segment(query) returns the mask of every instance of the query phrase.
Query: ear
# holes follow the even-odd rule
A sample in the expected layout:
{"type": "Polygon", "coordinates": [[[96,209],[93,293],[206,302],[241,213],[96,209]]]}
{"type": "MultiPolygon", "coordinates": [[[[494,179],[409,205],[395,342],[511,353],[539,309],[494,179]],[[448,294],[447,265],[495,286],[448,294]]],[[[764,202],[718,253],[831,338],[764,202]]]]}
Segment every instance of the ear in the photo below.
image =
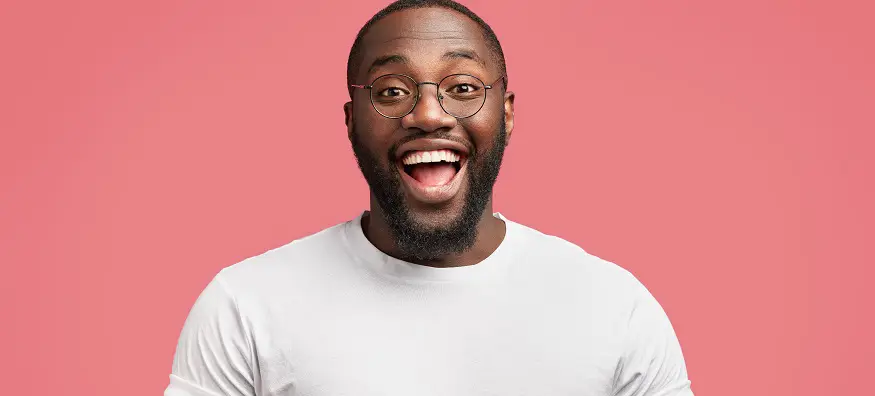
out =
{"type": "Polygon", "coordinates": [[[514,126],[514,104],[515,94],[511,91],[507,91],[504,96],[504,100],[505,118],[504,120],[506,133],[506,145],[509,145],[510,139],[511,138],[514,126]]]}
{"type": "Polygon", "coordinates": [[[343,107],[345,118],[345,123],[347,127],[348,137],[350,140],[352,136],[353,126],[353,106],[352,101],[344,103],[343,107]]]}

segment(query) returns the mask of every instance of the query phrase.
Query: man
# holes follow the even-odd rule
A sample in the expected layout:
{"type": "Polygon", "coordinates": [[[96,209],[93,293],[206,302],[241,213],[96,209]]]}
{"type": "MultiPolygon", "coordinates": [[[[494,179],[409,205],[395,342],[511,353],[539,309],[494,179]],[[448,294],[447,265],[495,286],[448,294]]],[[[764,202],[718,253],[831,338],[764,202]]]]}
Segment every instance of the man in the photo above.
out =
{"type": "Polygon", "coordinates": [[[352,148],[371,191],[370,209],[352,220],[223,269],[203,291],[186,320],[176,352],[166,396],[244,395],[359,396],[397,396],[692,395],[681,351],[668,317],[650,293],[628,272],[561,239],[535,231],[492,211],[492,192],[505,149],[514,129],[514,94],[509,91],[501,46],[489,26],[466,8],[452,1],[399,1],[384,9],[362,28],[349,57],[348,76],[351,100],[343,106],[352,148]]]}

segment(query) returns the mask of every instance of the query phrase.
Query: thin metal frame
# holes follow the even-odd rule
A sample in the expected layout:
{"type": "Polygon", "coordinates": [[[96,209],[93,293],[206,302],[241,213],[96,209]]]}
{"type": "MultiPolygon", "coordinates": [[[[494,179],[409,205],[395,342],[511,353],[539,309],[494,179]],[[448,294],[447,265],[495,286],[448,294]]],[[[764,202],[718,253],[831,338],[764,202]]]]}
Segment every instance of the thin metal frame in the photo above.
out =
{"type": "MultiPolygon", "coordinates": [[[[471,77],[477,80],[483,85],[484,89],[492,89],[497,82],[506,78],[503,74],[492,83],[487,85],[479,78],[470,74],[458,73],[449,75],[441,79],[438,83],[430,82],[418,82],[413,77],[403,74],[391,73],[376,77],[369,85],[363,85],[351,84],[350,87],[371,90],[374,83],[381,78],[391,76],[399,76],[408,78],[415,83],[417,90],[417,94],[413,104],[408,112],[400,116],[394,117],[383,114],[377,107],[373,100],[373,95],[371,91],[369,94],[369,99],[374,110],[383,117],[391,119],[400,119],[412,113],[418,103],[421,96],[421,91],[420,86],[428,84],[434,85],[439,89],[441,83],[448,78],[458,76],[466,76],[471,77]]],[[[463,119],[471,117],[477,114],[485,104],[486,98],[485,92],[480,107],[469,116],[461,117],[455,115],[446,110],[443,104],[442,97],[438,89],[437,96],[438,101],[443,111],[448,114],[458,119],[463,119]]]]}

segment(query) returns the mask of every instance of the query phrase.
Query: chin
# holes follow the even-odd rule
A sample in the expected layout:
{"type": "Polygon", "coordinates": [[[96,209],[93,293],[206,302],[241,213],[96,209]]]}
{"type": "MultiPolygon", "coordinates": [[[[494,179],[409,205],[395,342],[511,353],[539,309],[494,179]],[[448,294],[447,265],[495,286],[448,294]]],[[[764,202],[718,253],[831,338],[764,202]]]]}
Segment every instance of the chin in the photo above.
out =
{"type": "Polygon", "coordinates": [[[409,219],[413,223],[419,228],[425,230],[447,230],[459,223],[465,211],[465,198],[468,193],[468,189],[466,185],[458,194],[448,201],[437,204],[430,204],[416,201],[407,195],[405,204],[409,219]]]}
{"type": "Polygon", "coordinates": [[[416,228],[426,231],[451,230],[458,223],[462,215],[461,208],[446,208],[435,210],[421,210],[409,209],[409,219],[416,228]]]}

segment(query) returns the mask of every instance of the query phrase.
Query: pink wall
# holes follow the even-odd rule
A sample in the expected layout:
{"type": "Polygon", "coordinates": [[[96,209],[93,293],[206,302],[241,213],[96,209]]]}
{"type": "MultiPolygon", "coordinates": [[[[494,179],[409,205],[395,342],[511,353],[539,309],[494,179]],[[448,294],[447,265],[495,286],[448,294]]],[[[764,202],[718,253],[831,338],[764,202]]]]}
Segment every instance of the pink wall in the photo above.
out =
{"type": "MultiPolygon", "coordinates": [[[[681,339],[694,388],[698,395],[870,395],[875,356],[873,307],[875,197],[873,40],[872,3],[763,1],[545,1],[469,1],[469,5],[491,23],[505,46],[512,88],[517,94],[516,130],[497,189],[497,209],[512,219],[566,238],[635,272],[665,306],[681,339]]],[[[0,262],[4,266],[0,286],[3,395],[156,395],[163,391],[180,327],[197,294],[221,267],[350,218],[366,207],[367,192],[346,140],[342,109],[347,51],[357,30],[384,2],[265,1],[228,4],[212,1],[21,2],[0,4],[0,133],[0,262]]]]}

